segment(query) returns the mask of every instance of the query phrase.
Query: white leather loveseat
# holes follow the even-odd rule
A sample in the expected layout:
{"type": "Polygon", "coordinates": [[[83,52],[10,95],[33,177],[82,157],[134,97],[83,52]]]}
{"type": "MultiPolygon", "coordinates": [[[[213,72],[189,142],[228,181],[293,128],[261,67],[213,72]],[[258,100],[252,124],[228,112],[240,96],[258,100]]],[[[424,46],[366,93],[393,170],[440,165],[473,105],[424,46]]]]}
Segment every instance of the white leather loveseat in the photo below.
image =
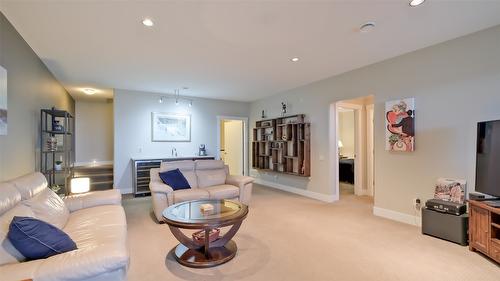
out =
{"type": "Polygon", "coordinates": [[[252,187],[254,179],[250,177],[229,175],[229,170],[222,160],[199,160],[193,161],[184,161],[162,162],[160,168],[150,169],[150,182],[149,186],[152,198],[154,214],[159,222],[163,221],[162,213],[164,209],[171,205],[181,202],[200,199],[232,199],[237,200],[244,204],[248,205],[251,198],[252,187]],[[179,169],[190,184],[191,188],[174,191],[171,187],[163,183],[158,173],[175,169],[179,169]]]}
{"type": "Polygon", "coordinates": [[[41,173],[33,173],[7,182],[0,183],[0,280],[5,281],[31,279],[35,281],[50,281],[77,280],[95,281],[114,280],[125,280],[129,261],[129,257],[126,239],[127,235],[127,228],[124,211],[121,205],[121,195],[118,190],[99,191],[65,197],[62,203],[47,186],[47,181],[41,173]],[[14,216],[22,216],[33,217],[50,223],[58,227],[68,234],[77,245],[77,250],[55,255],[45,259],[25,261],[23,256],[13,247],[6,236],[8,232],[10,222],[14,216]]]}

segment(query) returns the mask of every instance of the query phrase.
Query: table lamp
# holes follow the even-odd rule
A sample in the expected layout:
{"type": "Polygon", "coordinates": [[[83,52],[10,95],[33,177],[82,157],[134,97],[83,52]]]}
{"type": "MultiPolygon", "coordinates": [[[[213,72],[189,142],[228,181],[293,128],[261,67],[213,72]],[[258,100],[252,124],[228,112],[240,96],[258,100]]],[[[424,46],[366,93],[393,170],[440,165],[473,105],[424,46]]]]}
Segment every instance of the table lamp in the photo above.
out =
{"type": "Polygon", "coordinates": [[[89,191],[90,189],[90,179],[87,177],[82,177],[80,178],[73,178],[72,177],[70,186],[71,188],[71,193],[75,194],[76,193],[84,193],[89,191]]]}

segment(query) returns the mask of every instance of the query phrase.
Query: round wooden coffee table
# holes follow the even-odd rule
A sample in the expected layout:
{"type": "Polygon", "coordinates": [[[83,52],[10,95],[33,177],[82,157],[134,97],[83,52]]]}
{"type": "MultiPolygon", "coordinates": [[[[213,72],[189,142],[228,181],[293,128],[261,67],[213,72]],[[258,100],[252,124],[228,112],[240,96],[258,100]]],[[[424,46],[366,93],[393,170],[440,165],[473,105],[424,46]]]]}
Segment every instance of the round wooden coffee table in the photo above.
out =
{"type": "Polygon", "coordinates": [[[183,265],[190,267],[203,268],[216,266],[224,263],[232,259],[235,255],[237,251],[236,243],[231,239],[237,232],[248,213],[248,206],[232,200],[196,200],[179,203],[171,206],[163,211],[163,216],[172,233],[180,243],[173,250],[176,260],[183,265]],[[203,231],[201,241],[187,236],[179,229],[198,229],[203,231]],[[220,228],[220,227],[231,226],[231,228],[224,234],[212,241],[210,236],[220,228]],[[212,208],[212,210],[206,210],[212,208]]]}

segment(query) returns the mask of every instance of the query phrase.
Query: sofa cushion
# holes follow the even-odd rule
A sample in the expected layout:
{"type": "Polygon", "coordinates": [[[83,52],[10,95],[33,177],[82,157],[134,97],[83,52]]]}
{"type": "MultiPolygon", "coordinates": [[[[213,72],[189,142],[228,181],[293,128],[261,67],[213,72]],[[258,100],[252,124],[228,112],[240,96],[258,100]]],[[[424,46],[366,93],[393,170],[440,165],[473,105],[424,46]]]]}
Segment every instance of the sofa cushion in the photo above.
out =
{"type": "Polygon", "coordinates": [[[209,194],[206,190],[202,189],[185,189],[183,190],[179,190],[172,192],[173,194],[173,199],[174,203],[178,203],[192,200],[205,199],[209,199],[209,194]]]}
{"type": "Polygon", "coordinates": [[[61,229],[65,226],[69,216],[69,211],[62,199],[54,192],[48,188],[44,190],[28,200],[23,201],[22,204],[32,209],[35,218],[39,219],[55,226],[61,229]]]}
{"type": "Polygon", "coordinates": [[[182,173],[179,169],[175,169],[175,170],[166,171],[164,172],[160,172],[159,175],[162,181],[166,184],[170,186],[174,190],[189,189],[191,188],[188,182],[182,173]]]}
{"type": "Polygon", "coordinates": [[[7,237],[8,232],[10,224],[14,216],[20,216],[33,217],[34,215],[32,211],[29,207],[22,205],[18,205],[12,209],[8,211],[0,217],[0,265],[11,263],[17,263],[25,260],[25,258],[11,243],[7,237]]]}
{"type": "Polygon", "coordinates": [[[197,170],[196,172],[198,180],[198,186],[201,188],[212,186],[225,184],[226,178],[226,173],[224,169],[212,169],[210,170],[197,170]]]}
{"type": "Polygon", "coordinates": [[[74,250],[76,249],[76,244],[68,235],[58,228],[44,221],[29,217],[21,217],[15,216],[12,221],[9,228],[8,237],[10,241],[16,248],[20,252],[26,257],[32,259],[36,259],[47,258],[54,255],[74,250]]]}
{"type": "Polygon", "coordinates": [[[21,201],[21,195],[17,189],[15,188],[13,184],[6,182],[2,182],[4,183],[0,183],[0,215],[4,214],[6,212],[14,207],[17,203],[21,201]]]}
{"type": "Polygon", "coordinates": [[[46,179],[44,175],[38,172],[34,173],[19,177],[9,182],[14,185],[21,195],[21,200],[26,200],[43,191],[47,187],[47,183],[46,179]]]}
{"type": "Polygon", "coordinates": [[[207,170],[220,169],[224,169],[225,165],[223,161],[221,160],[198,160],[196,161],[195,162],[196,170],[207,170]]]}
{"type": "Polygon", "coordinates": [[[210,186],[210,187],[203,188],[208,191],[211,200],[212,199],[231,199],[235,198],[239,196],[239,188],[235,186],[231,185],[227,185],[223,184],[225,185],[210,186]]]}
{"type": "Polygon", "coordinates": [[[182,161],[177,161],[163,162],[161,163],[159,172],[161,173],[167,171],[178,169],[179,169],[187,180],[191,188],[196,188],[198,187],[197,178],[195,172],[195,161],[189,160],[184,160],[182,161]]]}
{"type": "Polygon", "coordinates": [[[113,244],[118,243],[126,244],[126,237],[127,227],[125,215],[123,208],[119,205],[104,205],[85,209],[81,209],[71,213],[69,220],[63,230],[74,240],[78,247],[78,251],[81,251],[101,245],[109,243],[113,244]]]}

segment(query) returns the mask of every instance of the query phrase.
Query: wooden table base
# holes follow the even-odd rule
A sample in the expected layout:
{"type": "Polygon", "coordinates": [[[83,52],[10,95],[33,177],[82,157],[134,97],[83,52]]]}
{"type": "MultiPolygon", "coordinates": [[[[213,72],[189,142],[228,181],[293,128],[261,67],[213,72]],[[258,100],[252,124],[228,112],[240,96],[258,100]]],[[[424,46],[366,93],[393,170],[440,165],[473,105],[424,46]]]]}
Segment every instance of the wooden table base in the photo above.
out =
{"type": "Polygon", "coordinates": [[[237,249],[236,243],[231,239],[225,246],[219,247],[210,247],[206,253],[204,247],[197,249],[191,249],[182,244],[178,244],[172,251],[177,261],[181,264],[188,267],[199,268],[204,268],[213,267],[227,262],[232,259],[236,255],[237,249]]]}

